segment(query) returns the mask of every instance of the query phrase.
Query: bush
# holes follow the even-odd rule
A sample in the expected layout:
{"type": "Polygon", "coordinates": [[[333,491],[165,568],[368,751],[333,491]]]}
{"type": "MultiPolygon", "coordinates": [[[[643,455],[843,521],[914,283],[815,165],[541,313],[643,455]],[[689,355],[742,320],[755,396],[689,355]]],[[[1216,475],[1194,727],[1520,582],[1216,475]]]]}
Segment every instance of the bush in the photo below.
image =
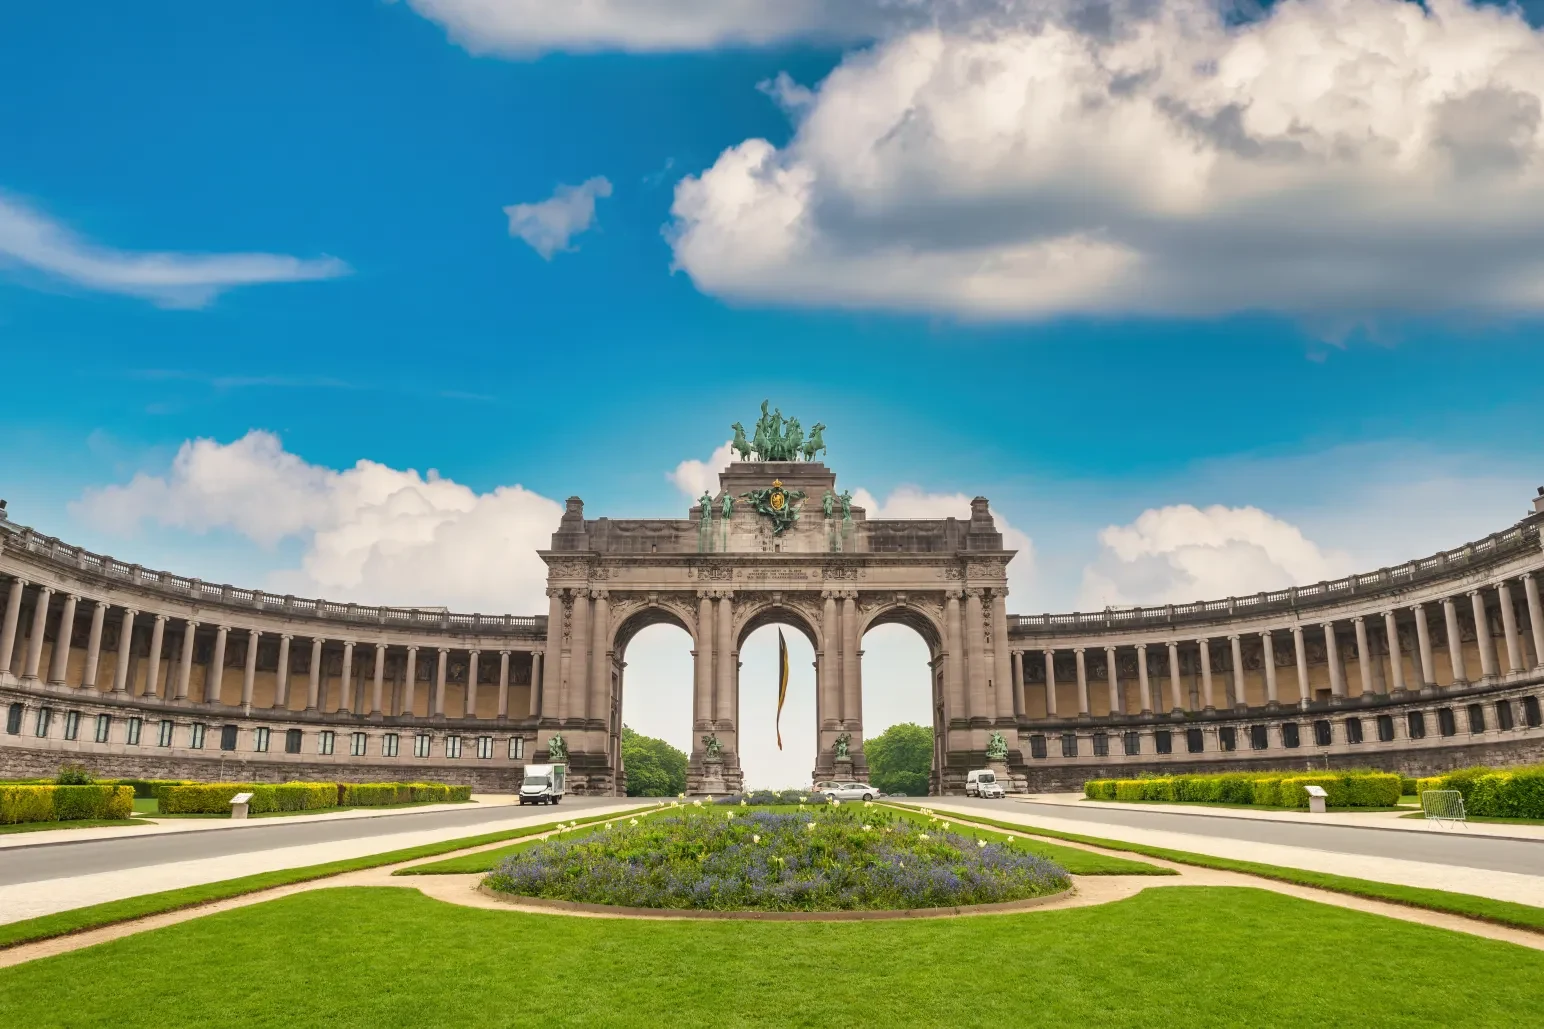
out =
{"type": "Polygon", "coordinates": [[[0,824],[13,824],[88,819],[125,819],[132,812],[133,792],[131,788],[111,785],[26,785],[22,786],[0,786],[0,824]]]}
{"type": "Polygon", "coordinates": [[[332,782],[290,782],[275,786],[278,810],[283,811],[298,811],[330,808],[338,806],[338,785],[332,782]]]}
{"type": "Polygon", "coordinates": [[[73,786],[94,784],[95,780],[92,774],[83,764],[69,763],[61,766],[54,781],[58,785],[68,785],[73,786]]]}
{"type": "Polygon", "coordinates": [[[159,799],[158,788],[169,785],[195,785],[193,780],[171,780],[128,778],[99,780],[104,784],[128,786],[132,788],[137,799],[159,799]]]}
{"type": "Polygon", "coordinates": [[[52,792],[57,787],[40,785],[0,785],[0,824],[16,824],[34,822],[51,821],[55,819],[52,792]]]}
{"type": "Polygon", "coordinates": [[[402,803],[411,802],[411,789],[407,785],[392,783],[338,783],[338,806],[381,806],[402,803]]]}
{"type": "Polygon", "coordinates": [[[421,783],[406,784],[411,791],[412,802],[464,802],[470,799],[470,786],[453,786],[445,784],[421,783]]]}
{"type": "Polygon", "coordinates": [[[209,783],[189,785],[167,785],[159,798],[161,814],[174,814],[229,813],[231,798],[240,793],[248,792],[253,794],[248,811],[255,814],[278,810],[276,796],[278,788],[272,785],[241,783],[209,783]]]}
{"type": "Polygon", "coordinates": [[[1544,819],[1544,764],[1499,771],[1484,767],[1466,768],[1436,776],[1421,778],[1417,788],[1422,792],[1430,790],[1456,790],[1463,796],[1466,814],[1483,817],[1512,817],[1544,819]]]}
{"type": "Polygon", "coordinates": [[[1418,778],[1401,776],[1401,796],[1414,796],[1418,794],[1420,780],[1418,778]]]}
{"type": "Polygon", "coordinates": [[[1116,800],[1116,780],[1108,779],[1089,780],[1084,783],[1084,793],[1086,799],[1101,800],[1116,800]]]}
{"type": "Polygon", "coordinates": [[[1281,777],[1268,775],[1252,780],[1252,804],[1256,806],[1277,806],[1281,803],[1279,788],[1281,777]]]}
{"type": "Polygon", "coordinates": [[[1114,799],[1123,802],[1136,802],[1145,800],[1146,782],[1141,780],[1120,780],[1114,782],[1114,799]]]}

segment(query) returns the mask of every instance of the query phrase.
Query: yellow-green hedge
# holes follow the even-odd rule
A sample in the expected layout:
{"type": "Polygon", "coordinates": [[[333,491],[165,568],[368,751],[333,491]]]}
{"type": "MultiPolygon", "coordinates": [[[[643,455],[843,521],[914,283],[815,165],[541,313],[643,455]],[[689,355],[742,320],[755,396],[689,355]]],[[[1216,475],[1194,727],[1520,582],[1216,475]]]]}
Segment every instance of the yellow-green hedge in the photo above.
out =
{"type": "Polygon", "coordinates": [[[30,785],[0,786],[0,824],[10,824],[89,819],[125,819],[132,813],[134,792],[129,786],[99,785],[80,786],[30,785]]]}
{"type": "Polygon", "coordinates": [[[1422,778],[1418,782],[1417,791],[1438,790],[1456,790],[1463,796],[1466,813],[1475,816],[1544,819],[1544,765],[1534,765],[1505,770],[1499,770],[1482,767],[1461,769],[1438,776],[1422,778]]]}
{"type": "Polygon", "coordinates": [[[356,806],[380,806],[400,803],[465,801],[470,799],[470,787],[428,783],[368,783],[294,782],[281,784],[221,783],[158,786],[161,813],[167,814],[228,813],[231,799],[238,793],[249,792],[254,794],[248,811],[255,814],[277,811],[297,811],[356,806]]]}
{"type": "Polygon", "coordinates": [[[1308,807],[1308,798],[1304,787],[1311,784],[1323,786],[1328,795],[1327,802],[1330,807],[1396,807],[1401,791],[1401,777],[1391,773],[1369,772],[1324,773],[1262,772],[1172,776],[1152,778],[1088,780],[1084,785],[1085,797],[1096,800],[1139,801],[1176,801],[1190,803],[1214,803],[1277,807],[1308,807]]]}

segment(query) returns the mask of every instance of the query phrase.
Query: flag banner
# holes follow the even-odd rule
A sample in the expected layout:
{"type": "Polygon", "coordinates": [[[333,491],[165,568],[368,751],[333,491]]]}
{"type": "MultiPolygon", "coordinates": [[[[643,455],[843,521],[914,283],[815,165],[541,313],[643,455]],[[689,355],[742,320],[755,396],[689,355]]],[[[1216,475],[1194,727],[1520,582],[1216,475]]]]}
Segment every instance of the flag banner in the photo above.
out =
{"type": "Polygon", "coordinates": [[[788,654],[784,637],[781,628],[778,632],[779,648],[779,678],[776,723],[777,745],[779,750],[783,749],[780,731],[780,719],[787,691],[789,671],[788,654]]]}

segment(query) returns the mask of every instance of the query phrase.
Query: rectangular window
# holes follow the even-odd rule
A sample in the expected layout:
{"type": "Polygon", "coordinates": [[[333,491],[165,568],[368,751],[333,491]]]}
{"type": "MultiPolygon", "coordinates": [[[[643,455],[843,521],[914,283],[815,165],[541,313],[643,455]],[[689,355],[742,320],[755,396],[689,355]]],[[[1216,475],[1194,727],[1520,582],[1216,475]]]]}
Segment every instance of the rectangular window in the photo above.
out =
{"type": "Polygon", "coordinates": [[[1525,725],[1536,728],[1541,726],[1541,713],[1539,699],[1533,695],[1522,699],[1525,725]]]}
{"type": "Polygon", "coordinates": [[[237,747],[238,735],[238,726],[233,724],[225,724],[221,729],[220,747],[221,751],[235,751],[237,747]]]}
{"type": "Polygon", "coordinates": [[[292,754],[300,754],[302,745],[302,731],[298,729],[290,729],[285,731],[285,753],[292,754]]]}
{"type": "Polygon", "coordinates": [[[203,749],[205,741],[207,726],[203,723],[195,723],[191,725],[190,742],[191,749],[203,749]]]}
{"type": "Polygon", "coordinates": [[[1381,742],[1390,742],[1394,740],[1394,724],[1392,715],[1378,715],[1377,720],[1378,740],[1381,742]]]}
{"type": "Polygon", "coordinates": [[[1171,730],[1156,730],[1154,734],[1156,752],[1160,754],[1172,754],[1173,750],[1171,730]]]}
{"type": "Polygon", "coordinates": [[[159,725],[158,746],[163,747],[171,747],[173,742],[174,722],[171,720],[160,720],[159,725]]]}
{"type": "Polygon", "coordinates": [[[1268,731],[1267,726],[1260,724],[1250,725],[1250,739],[1251,749],[1256,750],[1263,750],[1268,749],[1268,731]]]}
{"type": "Polygon", "coordinates": [[[383,757],[397,757],[399,752],[399,735],[395,733],[387,733],[382,738],[381,753],[383,757]]]}
{"type": "Polygon", "coordinates": [[[1045,735],[1037,735],[1030,736],[1030,746],[1032,759],[1045,759],[1047,756],[1047,743],[1045,735]]]}
{"type": "Polygon", "coordinates": [[[1140,734],[1135,731],[1128,731],[1123,734],[1123,746],[1124,754],[1128,756],[1135,756],[1140,754],[1140,734]]]}
{"type": "Polygon", "coordinates": [[[1332,727],[1330,721],[1326,720],[1316,720],[1313,724],[1315,740],[1316,745],[1321,746],[1330,746],[1332,743],[1332,727]]]}
{"type": "Polygon", "coordinates": [[[35,726],[35,733],[37,737],[46,737],[50,729],[53,711],[48,707],[43,707],[39,709],[35,726]]]}
{"type": "Polygon", "coordinates": [[[269,727],[261,726],[254,729],[254,751],[260,753],[268,753],[270,746],[270,739],[271,731],[269,727]]]}
{"type": "Polygon", "coordinates": [[[1218,737],[1219,739],[1219,748],[1223,751],[1236,751],[1237,739],[1236,727],[1226,726],[1219,729],[1218,737]]]}
{"type": "Polygon", "coordinates": [[[95,734],[95,742],[100,743],[107,743],[109,740],[111,721],[111,716],[106,714],[100,714],[96,717],[95,734]]]}
{"type": "Polygon", "coordinates": [[[367,735],[363,732],[354,732],[350,734],[350,756],[365,756],[367,743],[367,735]]]}
{"type": "Polygon", "coordinates": [[[1453,710],[1447,707],[1438,708],[1437,714],[1440,734],[1445,737],[1455,736],[1457,731],[1456,722],[1453,710]]]}
{"type": "Polygon", "coordinates": [[[445,757],[453,759],[459,759],[461,755],[462,742],[462,738],[458,736],[447,736],[445,743],[445,757]]]}
{"type": "Polygon", "coordinates": [[[1425,735],[1425,723],[1423,711],[1412,711],[1407,714],[1408,735],[1410,739],[1422,739],[1425,735]]]}
{"type": "Polygon", "coordinates": [[[324,730],[318,733],[318,755],[331,756],[334,752],[335,733],[330,730],[324,730]]]}
{"type": "Polygon", "coordinates": [[[425,758],[431,756],[432,737],[428,734],[416,734],[414,742],[414,758],[425,758]]]}
{"type": "Polygon", "coordinates": [[[66,714],[64,736],[65,740],[75,740],[79,737],[80,712],[76,711],[68,711],[66,714]]]}
{"type": "Polygon", "coordinates": [[[1501,700],[1496,702],[1497,725],[1500,730],[1508,731],[1514,728],[1513,710],[1510,702],[1506,700],[1501,700]]]}
{"type": "Polygon", "coordinates": [[[1472,734],[1483,733],[1486,729],[1483,705],[1477,703],[1467,705],[1467,714],[1469,730],[1472,734]]]}
{"type": "Polygon", "coordinates": [[[1347,718],[1344,724],[1346,740],[1347,744],[1361,744],[1363,741],[1363,727],[1361,719],[1357,718],[1347,718]]]}
{"type": "Polygon", "coordinates": [[[494,745],[492,736],[479,736],[477,739],[477,755],[479,759],[491,759],[493,755],[493,747],[494,745]]]}
{"type": "Polygon", "coordinates": [[[1200,753],[1204,751],[1204,738],[1202,730],[1198,728],[1191,728],[1186,730],[1187,748],[1188,752],[1193,753],[1200,753]]]}
{"type": "Polygon", "coordinates": [[[140,744],[143,721],[141,718],[136,716],[128,719],[126,734],[126,741],[127,745],[136,746],[140,744]]]}
{"type": "Polygon", "coordinates": [[[1104,732],[1095,732],[1093,735],[1093,748],[1094,756],[1099,757],[1109,757],[1109,743],[1108,734],[1104,732]]]}
{"type": "Polygon", "coordinates": [[[1078,754],[1078,743],[1077,736],[1073,733],[1065,733],[1061,735],[1061,749],[1063,757],[1076,757],[1078,754]]]}
{"type": "Polygon", "coordinates": [[[1299,726],[1295,723],[1283,723],[1280,728],[1283,746],[1289,749],[1300,747],[1300,741],[1299,726]]]}
{"type": "Polygon", "coordinates": [[[524,738],[516,736],[509,739],[508,748],[508,755],[511,760],[519,760],[524,758],[524,738]]]}
{"type": "Polygon", "coordinates": [[[9,705],[8,710],[6,732],[15,735],[20,734],[24,708],[23,703],[17,702],[9,705]]]}

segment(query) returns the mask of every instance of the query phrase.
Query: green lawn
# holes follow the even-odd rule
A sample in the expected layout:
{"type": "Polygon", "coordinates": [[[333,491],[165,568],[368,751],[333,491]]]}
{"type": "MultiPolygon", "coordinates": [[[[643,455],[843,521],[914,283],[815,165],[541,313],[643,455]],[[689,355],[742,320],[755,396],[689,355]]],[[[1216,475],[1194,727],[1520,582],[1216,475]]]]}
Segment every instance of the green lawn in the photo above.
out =
{"type": "Polygon", "coordinates": [[[451,906],[402,888],[323,889],[202,918],[0,971],[0,1025],[147,1027],[369,1027],[637,1026],[1002,1027],[1029,1025],[1123,1027],[1512,1027],[1544,1025],[1544,953],[1248,888],[1153,888],[1129,900],[1097,907],[958,919],[871,923],[670,922],[568,918],[451,906]]]}
{"type": "MultiPolygon", "coordinates": [[[[507,847],[449,858],[442,861],[419,865],[399,870],[393,874],[398,876],[430,874],[471,874],[487,872],[495,868],[509,855],[537,846],[544,841],[532,839],[507,847]]],[[[572,835],[581,836],[590,831],[581,827],[613,816],[607,815],[578,820],[581,830],[572,835]]],[[[543,825],[542,831],[552,827],[543,825]]]]}
{"type": "Polygon", "coordinates": [[[125,819],[88,819],[21,823],[0,825],[0,834],[4,834],[65,829],[87,828],[105,826],[130,827],[149,825],[146,821],[134,818],[125,819]]]}
{"type": "MultiPolygon", "coordinates": [[[[1040,856],[1057,864],[1073,875],[1173,875],[1179,873],[1144,862],[1086,851],[975,828],[958,822],[947,812],[938,812],[943,820],[949,823],[951,832],[974,838],[983,838],[1040,856]]],[[[914,809],[890,807],[907,818],[926,824],[929,818],[914,809]]]]}
{"type": "MultiPolygon", "coordinates": [[[[1239,809],[1310,814],[1307,808],[1225,802],[1173,801],[1158,800],[1124,801],[1084,797],[1081,801],[1096,804],[1136,804],[1146,806],[1197,806],[1209,808],[1239,809]]],[[[1410,805],[1401,804],[1397,806],[1359,807],[1336,807],[1328,809],[1327,813],[1333,814],[1342,813],[1391,812],[1411,809],[1410,805]]]]}
{"type": "MultiPolygon", "coordinates": [[[[1479,816],[1466,815],[1466,821],[1478,823],[1499,824],[1544,825],[1544,819],[1513,817],[1479,816]]],[[[1426,817],[1423,811],[1417,810],[1413,813],[1400,816],[1413,819],[1426,817]]]]}
{"type": "MultiPolygon", "coordinates": [[[[250,813],[249,818],[293,817],[350,811],[373,810],[391,810],[426,806],[431,804],[472,803],[471,801],[422,801],[383,805],[364,805],[336,806],[295,811],[282,811],[250,813]]],[[[134,813],[162,819],[230,819],[229,811],[214,813],[159,813],[159,800],[153,798],[135,798],[134,813]]]]}

